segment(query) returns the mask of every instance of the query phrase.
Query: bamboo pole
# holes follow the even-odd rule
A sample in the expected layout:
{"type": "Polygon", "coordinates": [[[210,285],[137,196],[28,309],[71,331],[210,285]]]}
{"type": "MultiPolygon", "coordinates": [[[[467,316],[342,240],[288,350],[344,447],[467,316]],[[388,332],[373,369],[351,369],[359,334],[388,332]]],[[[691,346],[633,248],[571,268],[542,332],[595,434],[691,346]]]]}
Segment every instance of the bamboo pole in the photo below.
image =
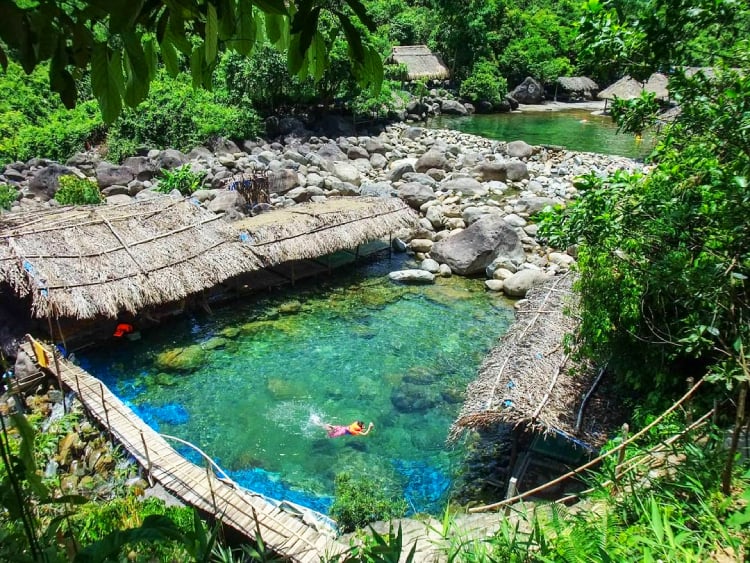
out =
{"type": "MultiPolygon", "coordinates": [[[[615,470],[615,479],[614,477],[615,486],[618,482],[622,474],[622,465],[624,461],[626,452],[626,448],[622,448],[618,453],[618,457],[615,470]]],[[[622,426],[622,441],[627,442],[628,435],[629,431],[629,426],[626,422],[622,426]]]]}
{"type": "Polygon", "coordinates": [[[56,347],[54,344],[54,336],[51,318],[51,311],[47,314],[50,336],[53,340],[51,350],[55,367],[55,373],[59,389],[62,394],[63,412],[67,415],[67,408],[65,400],[65,391],[62,380],[59,361],[56,347]]]}
{"type": "Polygon", "coordinates": [[[152,461],[151,463],[148,447],[142,430],[140,430],[140,435],[141,439],[144,449],[146,460],[146,464],[147,478],[150,485],[153,486],[154,484],[152,474],[152,461]]]}
{"type": "Polygon", "coordinates": [[[109,420],[109,416],[108,409],[106,404],[103,383],[99,382],[101,401],[102,406],[104,411],[109,437],[111,442],[114,442],[112,430],[111,425],[109,420]]]}
{"type": "Polygon", "coordinates": [[[590,461],[578,467],[559,477],[548,482],[509,499],[483,506],[475,507],[469,509],[470,513],[486,512],[517,501],[542,491],[581,473],[585,470],[597,464],[606,458],[617,453],[642,436],[659,423],[672,412],[678,408],[688,399],[693,395],[703,382],[701,378],[693,387],[674,404],[648,425],[618,446],[610,450],[590,461]]]}

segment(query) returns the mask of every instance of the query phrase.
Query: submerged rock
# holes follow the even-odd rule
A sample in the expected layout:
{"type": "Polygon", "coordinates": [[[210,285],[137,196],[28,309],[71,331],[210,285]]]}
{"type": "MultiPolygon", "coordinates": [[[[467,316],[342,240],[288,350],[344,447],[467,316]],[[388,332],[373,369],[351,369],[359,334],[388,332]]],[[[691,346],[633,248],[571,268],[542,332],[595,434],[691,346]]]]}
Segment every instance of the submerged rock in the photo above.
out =
{"type": "Polygon", "coordinates": [[[164,351],[157,356],[155,362],[157,368],[166,371],[194,371],[204,363],[206,354],[204,349],[199,345],[193,345],[182,348],[175,348],[164,351]]]}

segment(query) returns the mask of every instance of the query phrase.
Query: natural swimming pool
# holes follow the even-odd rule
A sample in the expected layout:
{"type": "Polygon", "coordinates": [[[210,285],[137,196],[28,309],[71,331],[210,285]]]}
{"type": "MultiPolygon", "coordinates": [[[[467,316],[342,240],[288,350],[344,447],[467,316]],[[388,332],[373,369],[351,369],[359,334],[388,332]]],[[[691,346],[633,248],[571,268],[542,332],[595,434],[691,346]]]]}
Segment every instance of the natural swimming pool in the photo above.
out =
{"type": "MultiPolygon", "coordinates": [[[[465,453],[460,445],[449,449],[444,445],[448,430],[460,407],[466,385],[474,378],[484,356],[506,330],[512,317],[512,304],[499,295],[485,291],[482,279],[451,278],[428,286],[403,286],[389,281],[386,273],[405,267],[406,255],[394,255],[281,291],[259,294],[214,311],[179,318],[144,332],[140,341],[126,341],[79,355],[81,366],[100,378],[156,430],[191,442],[208,454],[240,485],[274,498],[288,500],[325,512],[330,508],[335,474],[346,471],[361,479],[375,479],[395,495],[405,498],[414,511],[439,511],[446,500],[465,453]],[[348,424],[356,419],[375,422],[375,430],[367,437],[327,438],[325,431],[311,422],[316,417],[335,424],[348,424]],[[163,364],[164,354],[188,345],[196,356],[196,370],[167,370],[163,364]]],[[[204,463],[191,449],[180,447],[182,454],[200,464],[204,463]]]]}

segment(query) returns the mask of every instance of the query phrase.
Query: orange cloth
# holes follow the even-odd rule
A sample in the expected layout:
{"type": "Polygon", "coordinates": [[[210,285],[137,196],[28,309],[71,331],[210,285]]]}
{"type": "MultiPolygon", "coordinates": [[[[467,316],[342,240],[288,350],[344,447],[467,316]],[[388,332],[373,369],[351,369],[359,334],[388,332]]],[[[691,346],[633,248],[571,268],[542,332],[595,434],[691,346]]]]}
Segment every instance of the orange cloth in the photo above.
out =
{"type": "Polygon", "coordinates": [[[353,422],[348,428],[349,433],[352,435],[358,435],[362,433],[364,429],[362,426],[360,426],[357,422],[353,422]]]}
{"type": "Polygon", "coordinates": [[[125,323],[121,323],[117,325],[117,326],[113,336],[117,337],[121,337],[126,334],[133,333],[133,326],[129,324],[125,323]]]}

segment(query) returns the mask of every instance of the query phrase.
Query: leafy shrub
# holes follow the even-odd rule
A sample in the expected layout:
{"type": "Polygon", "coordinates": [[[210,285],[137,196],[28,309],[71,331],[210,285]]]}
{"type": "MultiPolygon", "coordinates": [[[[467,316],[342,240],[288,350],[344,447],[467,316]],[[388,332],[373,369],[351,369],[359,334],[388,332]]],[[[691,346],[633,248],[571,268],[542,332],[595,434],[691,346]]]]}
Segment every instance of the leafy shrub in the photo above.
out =
{"type": "Polygon", "coordinates": [[[190,165],[185,165],[171,171],[167,170],[163,170],[163,176],[154,190],[161,193],[169,193],[177,189],[182,195],[186,196],[191,194],[198,189],[199,189],[203,178],[206,172],[196,173],[191,170],[190,165]]]}
{"type": "Polygon", "coordinates": [[[502,99],[507,93],[507,82],[503,77],[499,75],[497,68],[494,64],[486,60],[480,60],[474,66],[471,75],[462,82],[459,92],[460,96],[474,102],[487,101],[495,105],[499,104],[502,99]]]}
{"type": "Polygon", "coordinates": [[[98,186],[93,180],[79,178],[73,175],[64,175],[59,178],[59,188],[54,197],[55,200],[64,205],[88,205],[101,203],[103,199],[98,186]]]}
{"type": "Polygon", "coordinates": [[[6,184],[0,184],[0,209],[10,209],[12,205],[16,200],[18,195],[18,191],[10,186],[6,184]]]}
{"type": "Polygon", "coordinates": [[[362,527],[371,522],[401,517],[406,513],[407,505],[404,499],[389,498],[382,484],[367,479],[355,480],[349,473],[341,473],[335,477],[335,499],[330,511],[331,516],[335,519],[343,532],[350,532],[362,527]]]}
{"type": "Polygon", "coordinates": [[[260,118],[252,108],[221,104],[215,94],[201,89],[193,89],[188,75],[182,74],[174,79],[162,72],[153,82],[147,99],[135,108],[126,110],[111,126],[107,142],[109,160],[118,161],[134,152],[137,147],[144,146],[151,148],[174,148],[185,151],[219,136],[237,139],[245,139],[255,137],[261,129],[260,118]]]}
{"type": "MultiPolygon", "coordinates": [[[[87,143],[95,142],[103,136],[104,128],[97,104],[92,101],[81,101],[72,111],[65,108],[56,94],[51,93],[45,65],[38,67],[28,76],[18,65],[10,63],[6,71],[0,74],[0,164],[18,160],[27,160],[33,157],[42,157],[57,160],[65,160],[74,153],[85,148],[87,143]]],[[[86,100],[85,92],[81,92],[81,99],[86,100]]]]}

